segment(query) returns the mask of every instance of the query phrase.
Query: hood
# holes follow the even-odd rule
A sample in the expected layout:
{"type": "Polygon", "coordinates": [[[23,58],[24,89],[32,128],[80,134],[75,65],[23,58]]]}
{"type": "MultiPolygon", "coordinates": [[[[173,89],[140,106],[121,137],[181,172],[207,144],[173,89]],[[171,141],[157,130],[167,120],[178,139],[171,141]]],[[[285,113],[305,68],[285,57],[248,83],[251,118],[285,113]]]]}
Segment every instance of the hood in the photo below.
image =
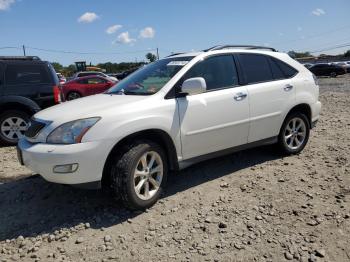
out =
{"type": "Polygon", "coordinates": [[[105,110],[109,111],[112,107],[117,112],[122,108],[126,106],[133,106],[133,104],[150,98],[147,96],[122,95],[98,94],[98,95],[89,96],[60,104],[46,109],[35,114],[35,118],[47,121],[52,121],[67,122],[71,121],[90,117],[103,116],[105,110]]]}

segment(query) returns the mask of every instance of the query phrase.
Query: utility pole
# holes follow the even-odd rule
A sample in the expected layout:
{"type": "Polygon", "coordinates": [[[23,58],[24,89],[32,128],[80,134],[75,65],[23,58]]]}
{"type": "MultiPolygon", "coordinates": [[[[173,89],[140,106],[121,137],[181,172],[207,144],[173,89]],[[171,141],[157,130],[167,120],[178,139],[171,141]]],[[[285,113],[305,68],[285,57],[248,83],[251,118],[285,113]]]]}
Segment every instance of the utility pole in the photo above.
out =
{"type": "Polygon", "coordinates": [[[156,48],[157,54],[157,60],[159,60],[159,52],[158,47],[156,48]]]}
{"type": "Polygon", "coordinates": [[[23,49],[23,55],[26,56],[26,52],[24,44],[22,47],[23,49]]]}

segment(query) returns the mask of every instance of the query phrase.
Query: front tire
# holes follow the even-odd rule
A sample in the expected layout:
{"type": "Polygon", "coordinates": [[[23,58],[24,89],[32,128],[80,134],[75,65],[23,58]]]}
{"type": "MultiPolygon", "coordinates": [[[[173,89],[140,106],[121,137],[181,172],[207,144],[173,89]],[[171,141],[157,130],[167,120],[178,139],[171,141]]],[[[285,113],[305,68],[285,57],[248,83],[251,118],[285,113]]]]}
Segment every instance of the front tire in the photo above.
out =
{"type": "Polygon", "coordinates": [[[157,144],[150,141],[137,141],[129,146],[125,147],[121,154],[113,159],[115,161],[111,166],[111,180],[113,193],[122,200],[123,204],[130,209],[137,210],[143,210],[150,207],[157,202],[161,194],[167,178],[168,169],[166,156],[162,147],[157,144]]]}
{"type": "Polygon", "coordinates": [[[29,115],[26,113],[21,111],[15,110],[8,110],[10,111],[6,111],[0,115],[0,144],[5,145],[15,145],[21,137],[23,137],[26,130],[27,130],[29,122],[29,115]]]}
{"type": "Polygon", "coordinates": [[[279,147],[283,153],[288,154],[298,154],[303,150],[307,143],[309,138],[310,130],[310,124],[308,118],[304,114],[300,113],[292,113],[287,116],[282,126],[278,139],[278,143],[279,147]]]}

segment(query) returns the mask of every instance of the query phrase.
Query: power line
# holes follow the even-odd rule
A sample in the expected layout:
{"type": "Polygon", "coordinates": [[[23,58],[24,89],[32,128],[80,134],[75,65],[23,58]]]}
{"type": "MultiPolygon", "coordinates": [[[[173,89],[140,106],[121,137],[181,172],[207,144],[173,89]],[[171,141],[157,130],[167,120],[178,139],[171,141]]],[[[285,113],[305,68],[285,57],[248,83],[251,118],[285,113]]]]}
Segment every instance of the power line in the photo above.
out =
{"type": "Polygon", "coordinates": [[[22,49],[19,47],[8,46],[6,47],[0,47],[0,49],[22,49]]]}
{"type": "Polygon", "coordinates": [[[350,47],[350,43],[347,43],[339,45],[326,48],[319,50],[317,50],[309,52],[310,53],[319,53],[321,52],[333,50],[346,47],[350,47]]]}
{"type": "Polygon", "coordinates": [[[151,51],[155,51],[156,49],[139,50],[135,51],[123,52],[80,52],[63,50],[47,49],[26,46],[27,49],[30,49],[40,51],[58,53],[72,54],[89,55],[100,55],[125,54],[129,54],[142,53],[151,51]]]}

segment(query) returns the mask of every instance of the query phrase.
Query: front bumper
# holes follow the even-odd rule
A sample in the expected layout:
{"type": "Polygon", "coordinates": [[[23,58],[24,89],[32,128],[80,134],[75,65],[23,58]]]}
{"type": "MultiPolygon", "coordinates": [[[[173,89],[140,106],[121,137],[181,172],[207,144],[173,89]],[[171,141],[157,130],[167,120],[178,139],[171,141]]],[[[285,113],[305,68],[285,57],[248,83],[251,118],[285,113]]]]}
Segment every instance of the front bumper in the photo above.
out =
{"type": "Polygon", "coordinates": [[[35,144],[31,143],[24,139],[21,139],[18,144],[18,148],[24,165],[34,172],[39,174],[46,180],[50,182],[75,185],[92,183],[101,181],[104,165],[111,148],[110,143],[104,140],[100,141],[66,145],[55,145],[39,143],[35,144]],[[53,170],[54,167],[60,165],[72,164],[75,163],[79,165],[76,171],[72,173],[55,173],[53,170]]]}

